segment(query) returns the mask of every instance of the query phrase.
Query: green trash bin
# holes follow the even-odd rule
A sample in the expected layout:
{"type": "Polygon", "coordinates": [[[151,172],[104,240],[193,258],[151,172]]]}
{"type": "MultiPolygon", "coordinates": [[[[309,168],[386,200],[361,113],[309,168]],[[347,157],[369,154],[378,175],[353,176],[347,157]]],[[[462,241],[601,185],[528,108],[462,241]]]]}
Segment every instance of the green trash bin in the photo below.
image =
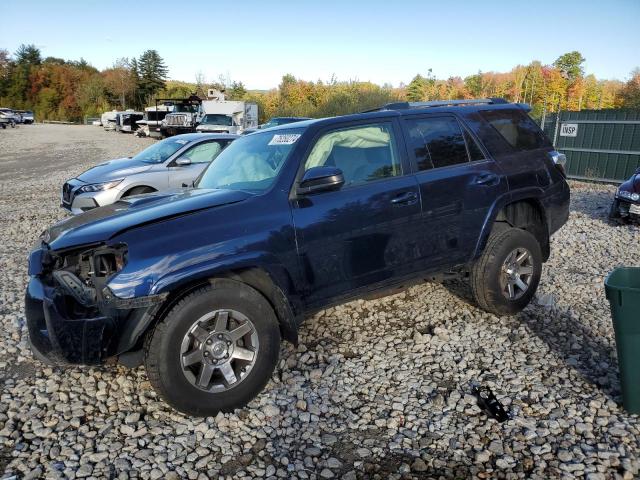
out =
{"type": "Polygon", "coordinates": [[[610,304],[615,334],[624,409],[631,413],[640,414],[640,267],[623,267],[616,269],[608,275],[605,281],[605,291],[610,304]]]}

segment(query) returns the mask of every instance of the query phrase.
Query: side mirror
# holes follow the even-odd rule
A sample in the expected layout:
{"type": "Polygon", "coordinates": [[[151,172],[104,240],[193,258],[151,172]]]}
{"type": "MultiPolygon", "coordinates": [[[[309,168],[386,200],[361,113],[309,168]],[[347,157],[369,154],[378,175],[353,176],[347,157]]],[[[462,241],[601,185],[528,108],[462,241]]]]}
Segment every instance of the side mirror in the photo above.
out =
{"type": "Polygon", "coordinates": [[[302,179],[296,189],[296,193],[299,195],[311,194],[323,191],[338,190],[344,183],[344,179],[343,172],[338,168],[330,166],[319,166],[317,167],[313,167],[306,171],[302,179]]]}
{"type": "Polygon", "coordinates": [[[187,166],[191,164],[192,163],[190,159],[186,157],[179,157],[175,162],[176,166],[187,166]]]}

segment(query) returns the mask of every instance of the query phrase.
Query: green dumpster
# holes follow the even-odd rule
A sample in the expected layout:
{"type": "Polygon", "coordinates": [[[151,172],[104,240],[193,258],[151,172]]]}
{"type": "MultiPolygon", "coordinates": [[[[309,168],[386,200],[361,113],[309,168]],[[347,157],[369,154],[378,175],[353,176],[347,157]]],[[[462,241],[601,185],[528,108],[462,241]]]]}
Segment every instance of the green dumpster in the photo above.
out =
{"type": "Polygon", "coordinates": [[[624,409],[631,413],[640,414],[640,267],[623,267],[616,269],[608,275],[605,281],[605,291],[610,304],[616,341],[624,409]]]}

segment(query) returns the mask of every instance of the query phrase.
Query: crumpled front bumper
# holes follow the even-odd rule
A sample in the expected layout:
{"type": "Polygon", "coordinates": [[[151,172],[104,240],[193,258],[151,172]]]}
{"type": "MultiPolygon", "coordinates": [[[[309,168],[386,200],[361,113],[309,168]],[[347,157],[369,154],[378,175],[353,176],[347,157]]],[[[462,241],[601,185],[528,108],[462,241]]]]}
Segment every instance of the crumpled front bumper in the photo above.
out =
{"type": "Polygon", "coordinates": [[[612,217],[617,218],[628,219],[636,221],[640,221],[640,202],[635,202],[627,198],[616,195],[616,196],[613,202],[611,214],[612,217]]]}
{"type": "Polygon", "coordinates": [[[75,287],[65,278],[74,276],[68,272],[65,276],[56,275],[61,271],[50,271],[51,263],[50,251],[43,247],[32,250],[29,259],[29,271],[30,279],[25,296],[25,315],[32,349],[35,357],[47,363],[63,365],[70,364],[97,365],[111,358],[121,359],[124,355],[139,348],[139,342],[158,309],[166,298],[168,294],[120,298],[106,287],[101,298],[87,301],[82,292],[73,291],[75,287]]]}
{"type": "Polygon", "coordinates": [[[60,311],[54,300],[55,296],[55,289],[47,286],[37,277],[32,277],[27,288],[25,302],[25,312],[32,350],[37,358],[52,364],[74,364],[95,365],[103,362],[107,349],[108,339],[114,327],[114,321],[108,317],[100,316],[89,318],[68,319],[60,311]]]}

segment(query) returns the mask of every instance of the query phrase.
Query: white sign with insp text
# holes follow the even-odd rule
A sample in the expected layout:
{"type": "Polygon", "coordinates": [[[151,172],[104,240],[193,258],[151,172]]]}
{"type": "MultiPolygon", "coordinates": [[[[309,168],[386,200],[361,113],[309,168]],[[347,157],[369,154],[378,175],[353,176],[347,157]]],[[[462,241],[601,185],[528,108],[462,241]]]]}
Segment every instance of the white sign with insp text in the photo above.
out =
{"type": "Polygon", "coordinates": [[[571,137],[576,137],[577,135],[578,128],[578,124],[572,123],[562,123],[561,126],[560,132],[560,136],[571,137]]]}

